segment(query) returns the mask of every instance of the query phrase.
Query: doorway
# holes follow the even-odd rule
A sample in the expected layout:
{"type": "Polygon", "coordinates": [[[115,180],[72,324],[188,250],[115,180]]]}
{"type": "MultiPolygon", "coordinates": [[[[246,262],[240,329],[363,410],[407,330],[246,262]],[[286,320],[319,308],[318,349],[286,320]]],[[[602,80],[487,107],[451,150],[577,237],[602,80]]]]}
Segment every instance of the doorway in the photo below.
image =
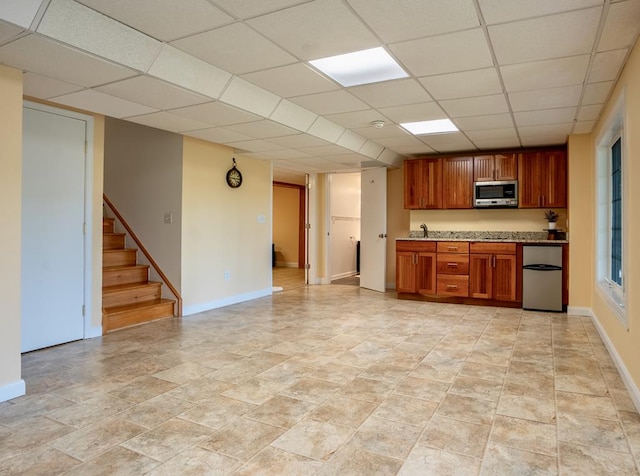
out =
{"type": "Polygon", "coordinates": [[[275,181],[273,181],[273,221],[272,280],[274,291],[287,290],[307,285],[306,267],[307,247],[306,227],[307,202],[305,185],[275,181]]]}
{"type": "Polygon", "coordinates": [[[86,146],[92,118],[79,114],[33,103],[25,103],[23,110],[23,144],[22,215],[21,247],[22,253],[21,278],[22,300],[21,333],[21,351],[25,352],[84,338],[85,334],[85,311],[87,303],[85,292],[90,292],[90,254],[86,253],[86,231],[90,224],[90,218],[86,212],[88,199],[86,146]]]}

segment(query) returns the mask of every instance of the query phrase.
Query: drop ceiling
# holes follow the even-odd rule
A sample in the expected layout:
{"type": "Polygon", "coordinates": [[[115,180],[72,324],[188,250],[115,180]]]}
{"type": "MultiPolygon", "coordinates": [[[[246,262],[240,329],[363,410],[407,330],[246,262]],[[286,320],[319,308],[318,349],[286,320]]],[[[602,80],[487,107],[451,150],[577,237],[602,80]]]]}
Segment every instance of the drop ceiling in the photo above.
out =
{"type": "Polygon", "coordinates": [[[24,70],[24,95],[226,145],[248,156],[272,161],[283,178],[303,173],[356,171],[366,167],[399,165],[403,158],[417,155],[564,144],[569,134],[591,132],[640,32],[640,0],[307,0],[43,0],[3,0],[0,4],[0,63],[24,70]],[[409,74],[408,78],[345,88],[309,66],[309,60],[383,46],[409,74]],[[416,136],[408,134],[398,123],[449,118],[461,131],[451,134],[416,136]],[[384,128],[373,127],[372,121],[384,121],[384,128]]]}

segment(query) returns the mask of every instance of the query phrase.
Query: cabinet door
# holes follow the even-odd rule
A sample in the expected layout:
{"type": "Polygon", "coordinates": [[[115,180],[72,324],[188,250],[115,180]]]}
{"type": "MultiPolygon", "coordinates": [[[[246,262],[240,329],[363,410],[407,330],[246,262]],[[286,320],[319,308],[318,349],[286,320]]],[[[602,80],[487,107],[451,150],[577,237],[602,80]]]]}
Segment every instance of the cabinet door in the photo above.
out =
{"type": "Polygon", "coordinates": [[[493,181],[495,176],[494,173],[494,165],[495,163],[493,155],[488,155],[484,156],[475,156],[473,159],[474,181],[478,182],[483,181],[493,181]]]}
{"type": "Polygon", "coordinates": [[[516,301],[516,280],[517,276],[516,255],[494,255],[493,284],[493,298],[497,300],[506,301],[516,301]]]}
{"type": "Polygon", "coordinates": [[[472,208],[473,186],[473,157],[457,157],[444,159],[442,172],[443,178],[442,182],[443,198],[442,203],[444,208],[456,208],[461,209],[468,208],[472,208]]]}
{"type": "Polygon", "coordinates": [[[436,294],[436,253],[430,252],[419,252],[417,255],[417,283],[416,281],[417,292],[423,294],[436,294]]]}
{"type": "Polygon", "coordinates": [[[488,299],[492,298],[493,271],[492,262],[493,255],[489,254],[471,254],[469,257],[469,296],[475,298],[481,298],[488,299]]]}
{"type": "Polygon", "coordinates": [[[417,160],[406,160],[404,163],[405,170],[404,209],[425,209],[442,208],[442,167],[440,159],[421,159],[417,160]]]}
{"type": "Polygon", "coordinates": [[[404,165],[404,209],[417,209],[421,207],[421,171],[422,167],[421,164],[422,160],[405,160],[404,165]]]}
{"type": "Polygon", "coordinates": [[[494,174],[495,180],[518,180],[517,167],[517,159],[516,154],[496,154],[494,158],[494,174]]]}
{"type": "Polygon", "coordinates": [[[545,178],[545,169],[544,158],[541,153],[521,153],[518,160],[519,194],[519,208],[537,208],[542,207],[542,185],[545,178]]]}
{"type": "Polygon", "coordinates": [[[566,155],[564,151],[545,152],[547,186],[544,195],[544,206],[551,208],[566,208],[567,170],[566,155]]]}
{"type": "Polygon", "coordinates": [[[416,281],[416,270],[417,272],[416,256],[416,252],[404,252],[400,251],[396,253],[396,292],[414,293],[417,292],[416,281]]]}

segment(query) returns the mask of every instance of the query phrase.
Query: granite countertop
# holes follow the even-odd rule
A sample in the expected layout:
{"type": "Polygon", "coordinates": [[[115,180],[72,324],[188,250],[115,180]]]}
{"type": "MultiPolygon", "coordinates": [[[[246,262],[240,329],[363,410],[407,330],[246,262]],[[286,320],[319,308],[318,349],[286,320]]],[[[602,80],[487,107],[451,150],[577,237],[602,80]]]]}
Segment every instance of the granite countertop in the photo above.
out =
{"type": "Polygon", "coordinates": [[[477,231],[429,231],[426,239],[422,230],[416,231],[409,231],[409,236],[404,238],[397,238],[397,240],[424,241],[481,241],[504,242],[535,243],[551,243],[564,244],[569,242],[566,238],[566,232],[561,230],[557,232],[557,237],[563,239],[548,240],[548,231],[534,232],[515,232],[493,231],[489,232],[477,231]]]}

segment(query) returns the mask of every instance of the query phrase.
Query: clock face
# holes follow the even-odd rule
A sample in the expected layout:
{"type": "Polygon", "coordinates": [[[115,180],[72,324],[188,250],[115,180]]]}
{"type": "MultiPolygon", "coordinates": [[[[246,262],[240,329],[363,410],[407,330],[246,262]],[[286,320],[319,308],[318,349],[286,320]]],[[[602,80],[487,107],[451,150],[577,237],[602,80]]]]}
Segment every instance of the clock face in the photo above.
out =
{"type": "Polygon", "coordinates": [[[242,183],[242,176],[239,170],[238,170],[235,165],[227,172],[226,178],[227,184],[232,188],[239,188],[242,183]]]}

